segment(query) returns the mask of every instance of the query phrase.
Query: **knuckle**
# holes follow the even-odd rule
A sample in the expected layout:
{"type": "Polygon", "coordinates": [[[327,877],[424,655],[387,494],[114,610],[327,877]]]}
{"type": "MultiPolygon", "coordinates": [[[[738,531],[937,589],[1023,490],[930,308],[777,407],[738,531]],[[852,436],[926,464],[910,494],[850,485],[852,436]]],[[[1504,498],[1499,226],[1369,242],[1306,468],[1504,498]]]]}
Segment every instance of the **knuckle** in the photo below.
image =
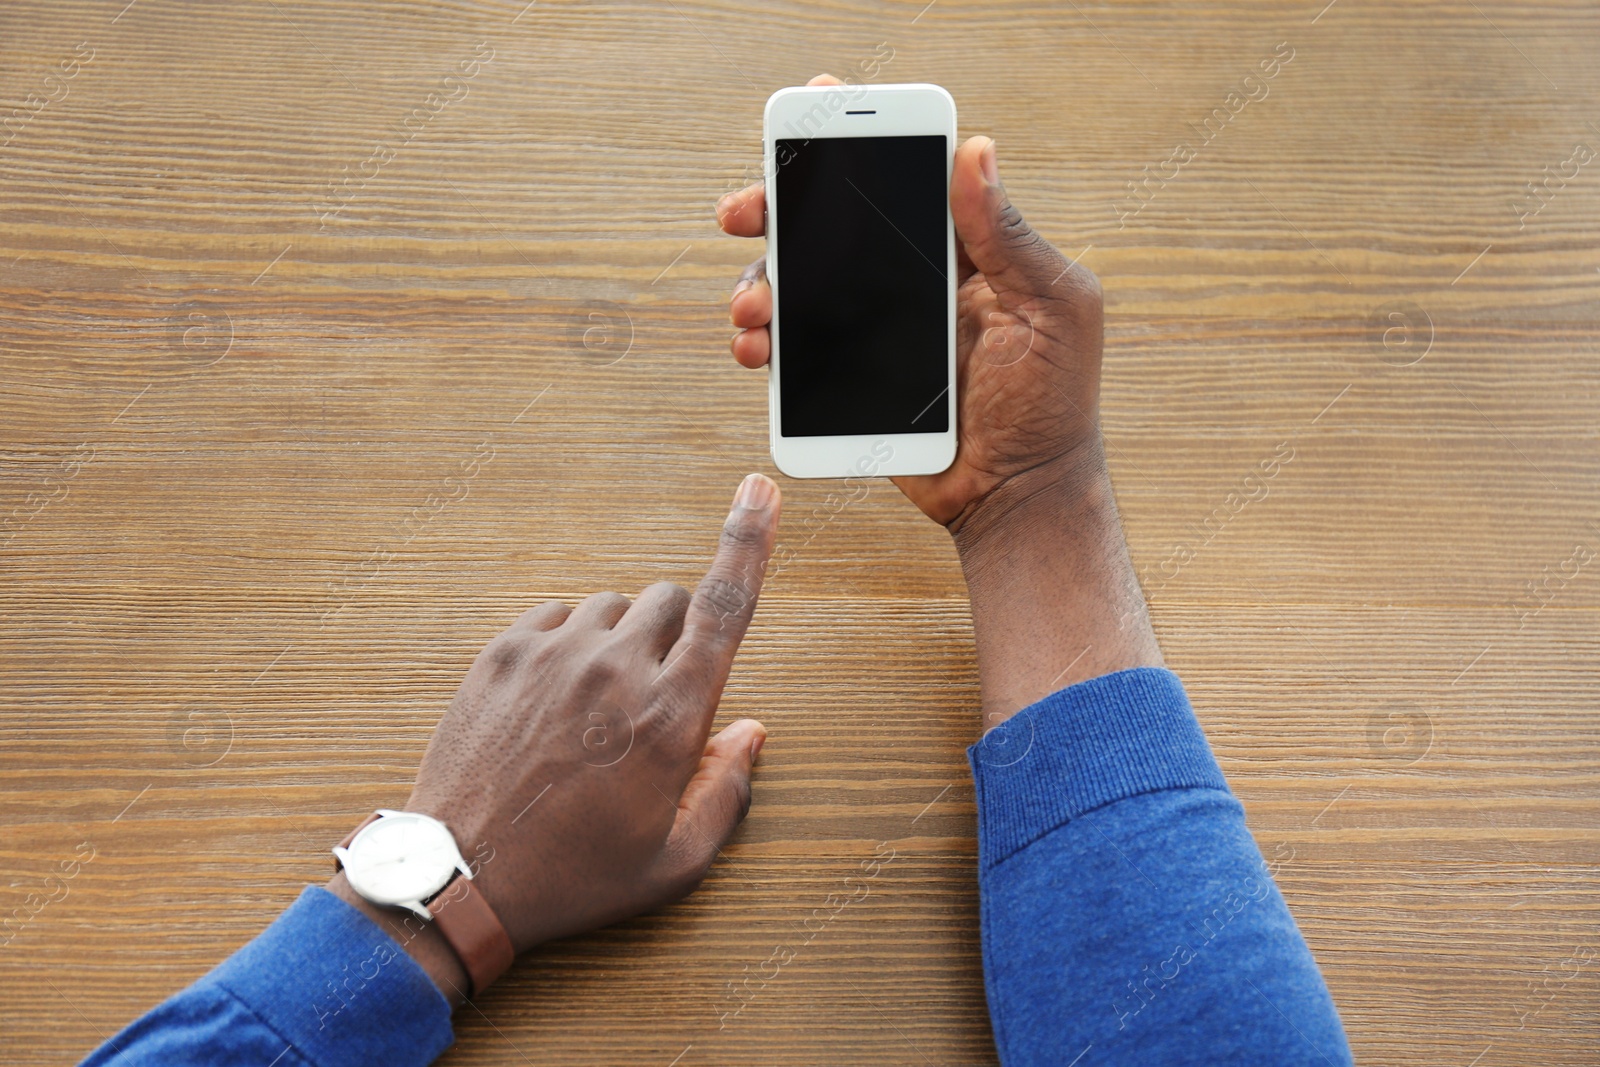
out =
{"type": "Polygon", "coordinates": [[[1009,245],[1032,242],[1037,235],[1015,204],[1007,200],[1000,210],[996,225],[996,233],[1000,240],[1009,245]]]}
{"type": "Polygon", "coordinates": [[[619,668],[608,654],[600,653],[589,657],[580,666],[578,672],[578,681],[580,688],[587,692],[605,691],[619,678],[619,668]]]}
{"type": "Polygon", "coordinates": [[[629,599],[622,594],[610,591],[603,591],[591,595],[586,600],[592,607],[607,610],[626,609],[630,603],[629,599]]]}
{"type": "Polygon", "coordinates": [[[751,613],[755,595],[743,583],[718,576],[709,576],[702,584],[700,591],[701,602],[707,612],[720,620],[736,619],[751,613]]]}
{"type": "Polygon", "coordinates": [[[508,673],[522,664],[528,655],[528,641],[516,633],[505,632],[492,639],[480,655],[480,660],[484,663],[496,674],[508,673]]]}
{"type": "Polygon", "coordinates": [[[676,615],[681,615],[686,609],[691,597],[689,591],[677,583],[671,582],[661,582],[648,587],[645,593],[653,595],[663,600],[669,612],[676,615]]]}
{"type": "Polygon", "coordinates": [[[742,509],[737,509],[724,524],[719,539],[720,547],[724,550],[731,550],[742,552],[757,548],[764,543],[768,527],[762,515],[743,513],[742,509]]]}
{"type": "Polygon", "coordinates": [[[550,619],[567,610],[562,602],[555,600],[547,600],[523,612],[513,625],[517,626],[526,625],[540,622],[546,619],[550,619]]]}

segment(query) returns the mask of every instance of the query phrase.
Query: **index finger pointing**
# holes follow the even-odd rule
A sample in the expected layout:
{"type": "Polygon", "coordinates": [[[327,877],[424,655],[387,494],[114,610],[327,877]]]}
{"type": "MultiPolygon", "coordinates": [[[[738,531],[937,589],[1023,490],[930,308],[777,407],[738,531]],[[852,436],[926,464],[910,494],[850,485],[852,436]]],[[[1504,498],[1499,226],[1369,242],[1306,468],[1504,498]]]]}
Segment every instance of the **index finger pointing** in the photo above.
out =
{"type": "Polygon", "coordinates": [[[719,689],[731,666],[733,656],[747,629],[762,588],[766,566],[774,547],[781,500],[777,485],[764,475],[750,474],[742,482],[721,533],[717,555],[691,598],[680,639],[665,659],[669,667],[691,648],[710,661],[719,689]]]}

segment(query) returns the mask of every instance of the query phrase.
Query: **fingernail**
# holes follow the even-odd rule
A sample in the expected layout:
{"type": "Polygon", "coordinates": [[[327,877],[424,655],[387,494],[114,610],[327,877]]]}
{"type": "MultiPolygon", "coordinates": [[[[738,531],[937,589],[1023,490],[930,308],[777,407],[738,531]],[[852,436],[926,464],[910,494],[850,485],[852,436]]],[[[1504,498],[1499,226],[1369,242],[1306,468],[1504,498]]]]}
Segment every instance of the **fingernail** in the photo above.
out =
{"type": "Polygon", "coordinates": [[[716,216],[720,222],[725,214],[726,208],[725,206],[731,198],[733,194],[725,194],[716,201],[714,209],[716,216]]]}
{"type": "Polygon", "coordinates": [[[734,505],[748,509],[763,509],[771,503],[776,490],[776,485],[772,480],[758,473],[751,473],[742,481],[734,500],[734,505]]]}
{"type": "Polygon", "coordinates": [[[750,762],[754,765],[767,737],[762,733],[758,733],[751,743],[749,751],[750,757],[750,762]]]}
{"type": "Polygon", "coordinates": [[[999,184],[999,180],[996,156],[996,146],[993,139],[989,139],[987,143],[980,154],[980,165],[981,171],[987,183],[992,186],[999,184]]]}

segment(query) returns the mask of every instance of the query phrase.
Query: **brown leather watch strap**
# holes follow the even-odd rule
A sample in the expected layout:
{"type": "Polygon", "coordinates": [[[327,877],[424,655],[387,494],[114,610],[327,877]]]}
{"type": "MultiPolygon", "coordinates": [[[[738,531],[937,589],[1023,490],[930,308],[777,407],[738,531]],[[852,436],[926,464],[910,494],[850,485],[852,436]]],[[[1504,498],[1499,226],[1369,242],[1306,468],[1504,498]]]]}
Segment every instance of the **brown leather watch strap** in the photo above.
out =
{"type": "Polygon", "coordinates": [[[426,907],[433,914],[437,927],[451,945],[469,976],[475,994],[484,990],[512,964],[515,954],[508,933],[488,902],[468,878],[458,874],[441,892],[427,902],[426,907]]]}

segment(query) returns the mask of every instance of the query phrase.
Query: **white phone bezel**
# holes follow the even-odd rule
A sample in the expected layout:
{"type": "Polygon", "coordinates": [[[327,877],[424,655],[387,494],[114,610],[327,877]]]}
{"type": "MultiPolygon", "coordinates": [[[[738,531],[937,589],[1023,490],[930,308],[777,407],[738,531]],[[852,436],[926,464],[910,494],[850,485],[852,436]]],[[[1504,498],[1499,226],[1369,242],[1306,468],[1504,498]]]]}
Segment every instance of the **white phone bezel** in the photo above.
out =
{"type": "MultiPolygon", "coordinates": [[[[781,352],[777,294],[780,283],[777,264],[776,196],[768,196],[766,273],[774,294],[769,392],[770,454],[781,472],[795,478],[830,478],[937,474],[952,465],[957,449],[956,405],[949,402],[956,385],[956,320],[957,264],[954,226],[946,203],[947,246],[946,250],[948,337],[946,394],[942,394],[951,414],[946,432],[795,437],[780,435],[781,352]]],[[[763,136],[764,172],[768,190],[775,190],[777,139],[944,134],[947,141],[946,188],[952,172],[956,133],[955,102],[946,90],[933,84],[871,85],[788,87],[773,94],[766,103],[763,136]]]]}

